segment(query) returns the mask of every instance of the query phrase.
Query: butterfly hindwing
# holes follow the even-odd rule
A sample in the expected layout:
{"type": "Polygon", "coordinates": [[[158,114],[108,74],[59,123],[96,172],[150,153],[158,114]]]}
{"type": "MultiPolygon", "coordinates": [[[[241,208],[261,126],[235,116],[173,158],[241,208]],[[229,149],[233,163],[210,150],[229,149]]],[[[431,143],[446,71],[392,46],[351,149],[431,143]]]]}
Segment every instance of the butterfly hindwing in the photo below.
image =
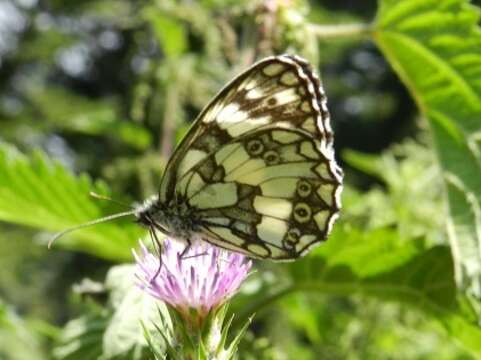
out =
{"type": "Polygon", "coordinates": [[[160,190],[160,201],[168,205],[182,198],[193,210],[203,239],[216,245],[256,257],[280,260],[298,258],[313,245],[326,238],[339,210],[342,172],[335,162],[332,143],[332,133],[324,95],[318,79],[305,61],[297,57],[283,55],[268,58],[254,65],[229,83],[200,114],[168,163],[160,190]]]}
{"type": "Polygon", "coordinates": [[[313,244],[320,241],[326,237],[339,211],[340,175],[331,169],[329,161],[320,149],[318,141],[312,138],[310,134],[302,130],[271,127],[252,131],[223,146],[216,152],[208,156],[182,176],[177,188],[178,196],[184,198],[191,207],[196,208],[202,232],[206,234],[205,240],[217,245],[259,257],[281,260],[299,257],[313,244]]]}

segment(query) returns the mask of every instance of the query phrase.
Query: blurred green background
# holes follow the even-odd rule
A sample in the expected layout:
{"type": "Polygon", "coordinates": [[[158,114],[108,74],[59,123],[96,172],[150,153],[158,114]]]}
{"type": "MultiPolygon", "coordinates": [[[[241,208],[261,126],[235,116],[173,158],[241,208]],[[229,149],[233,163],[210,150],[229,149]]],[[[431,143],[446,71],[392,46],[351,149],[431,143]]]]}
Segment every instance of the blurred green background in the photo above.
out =
{"type": "Polygon", "coordinates": [[[321,76],[328,97],[337,154],[346,175],[342,217],[329,241],[304,259],[291,264],[256,263],[257,270],[231,305],[238,326],[253,312],[257,313],[239,352],[239,359],[476,359],[481,353],[480,304],[481,243],[480,172],[481,37],[479,29],[479,3],[457,0],[363,0],[296,1],[292,0],[237,1],[225,0],[179,1],[169,0],[0,0],[0,359],[149,359],[144,343],[138,339],[138,305],[112,301],[120,280],[105,281],[123,263],[132,262],[131,249],[144,234],[130,219],[104,224],[68,235],[48,251],[45,243],[55,231],[122,210],[121,206],[88,197],[91,190],[131,204],[156,192],[164,166],[174,147],[204,105],[231,78],[261,57],[287,52],[308,58],[321,76]]]}

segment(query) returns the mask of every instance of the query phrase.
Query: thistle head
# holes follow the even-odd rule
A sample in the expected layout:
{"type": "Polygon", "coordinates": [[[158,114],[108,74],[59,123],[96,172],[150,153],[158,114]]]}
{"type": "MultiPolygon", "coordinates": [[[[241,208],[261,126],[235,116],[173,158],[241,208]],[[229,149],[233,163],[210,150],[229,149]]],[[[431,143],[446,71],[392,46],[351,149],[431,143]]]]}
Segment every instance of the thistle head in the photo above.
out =
{"type": "Polygon", "coordinates": [[[194,328],[201,328],[204,321],[211,312],[215,312],[235,294],[246,277],[251,267],[251,262],[243,255],[229,252],[200,241],[196,242],[191,246],[190,251],[181,258],[186,245],[167,238],[163,242],[163,250],[160,261],[158,257],[154,255],[141,243],[141,255],[134,253],[137,264],[137,270],[136,275],[139,281],[139,286],[143,288],[146,292],[169,305],[188,323],[194,328]]]}

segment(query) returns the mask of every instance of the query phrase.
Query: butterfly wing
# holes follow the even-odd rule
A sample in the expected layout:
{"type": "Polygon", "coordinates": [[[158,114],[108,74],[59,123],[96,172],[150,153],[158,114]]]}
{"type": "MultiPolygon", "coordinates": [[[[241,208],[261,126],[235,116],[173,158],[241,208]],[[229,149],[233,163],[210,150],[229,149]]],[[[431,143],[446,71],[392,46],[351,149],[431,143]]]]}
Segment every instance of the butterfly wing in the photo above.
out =
{"type": "Polygon", "coordinates": [[[223,146],[191,169],[181,178],[176,189],[178,196],[186,201],[191,207],[195,208],[199,226],[205,240],[219,246],[258,257],[279,260],[293,259],[305,254],[310,247],[326,238],[339,211],[341,184],[342,175],[330,165],[330,161],[320,149],[320,142],[303,130],[295,129],[285,129],[272,126],[250,132],[223,146]]]}
{"type": "Polygon", "coordinates": [[[159,191],[160,200],[167,204],[172,199],[176,182],[185,172],[221,146],[249,131],[274,124],[279,127],[296,128],[303,128],[319,140],[326,153],[332,158],[332,131],[330,125],[325,96],[322,91],[319,80],[312,71],[306,61],[296,56],[283,55],[267,58],[257,63],[226,85],[202,111],[185,137],[176,149],[166,167],[159,191]]]}
{"type": "Polygon", "coordinates": [[[268,58],[256,64],[229,83],[202,112],[174,154],[167,167],[160,189],[160,200],[166,204],[182,197],[195,210],[200,232],[204,239],[218,246],[245,253],[251,256],[281,260],[297,258],[305,253],[313,245],[325,239],[339,211],[342,174],[334,159],[331,130],[324,95],[319,81],[305,61],[297,57],[283,55],[268,58]]]}

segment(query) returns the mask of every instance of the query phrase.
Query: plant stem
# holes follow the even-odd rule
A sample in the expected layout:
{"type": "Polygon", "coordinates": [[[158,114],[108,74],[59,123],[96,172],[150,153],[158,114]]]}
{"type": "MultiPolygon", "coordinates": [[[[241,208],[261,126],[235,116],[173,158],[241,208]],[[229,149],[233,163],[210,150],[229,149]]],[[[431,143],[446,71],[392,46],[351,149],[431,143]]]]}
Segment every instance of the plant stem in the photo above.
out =
{"type": "Polygon", "coordinates": [[[356,281],[351,282],[348,281],[339,283],[307,282],[290,285],[280,289],[275,290],[263,297],[260,297],[237,313],[233,326],[237,327],[248,319],[253,313],[257,313],[271,304],[290,294],[297,292],[315,292],[332,295],[341,295],[345,296],[357,293],[373,294],[386,297],[393,299],[399,298],[406,302],[413,303],[440,314],[446,313],[446,310],[430,300],[421,292],[412,289],[402,284],[398,284],[390,285],[362,284],[362,286],[356,281]]]}
{"type": "Polygon", "coordinates": [[[372,25],[370,24],[361,23],[359,24],[329,25],[324,25],[310,24],[309,29],[318,37],[322,39],[340,38],[344,37],[365,36],[369,35],[372,31],[372,25]]]}
{"type": "Polygon", "coordinates": [[[178,109],[178,93],[177,88],[174,81],[167,89],[166,98],[166,102],[164,116],[163,121],[161,125],[161,131],[160,152],[163,159],[169,159],[175,142],[175,138],[176,122],[175,115],[178,109]]]}

